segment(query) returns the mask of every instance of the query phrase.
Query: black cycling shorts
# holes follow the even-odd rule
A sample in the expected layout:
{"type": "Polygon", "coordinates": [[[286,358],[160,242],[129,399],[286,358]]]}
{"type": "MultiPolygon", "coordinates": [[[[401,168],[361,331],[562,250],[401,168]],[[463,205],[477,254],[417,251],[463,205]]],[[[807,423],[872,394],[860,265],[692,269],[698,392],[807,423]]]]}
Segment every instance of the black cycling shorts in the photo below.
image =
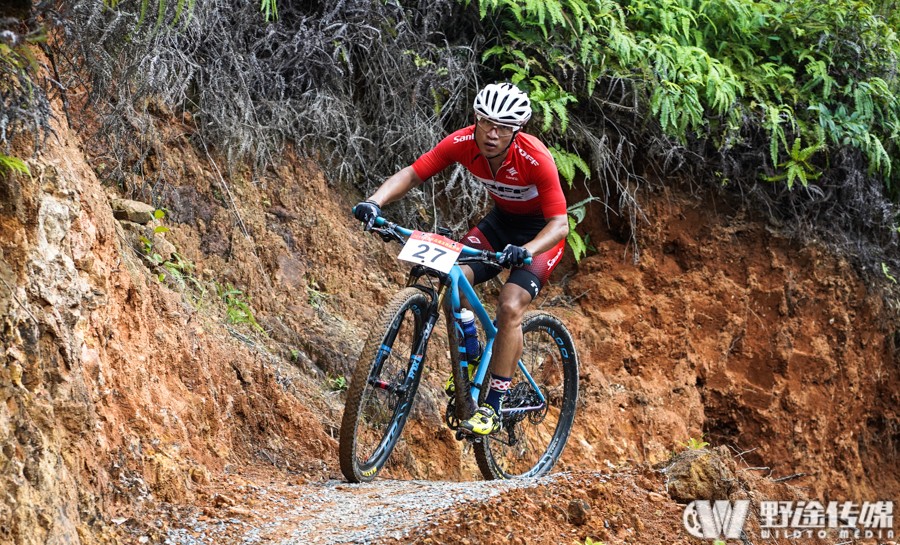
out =
{"type": "MultiPolygon", "coordinates": [[[[461,242],[469,246],[490,251],[502,251],[507,244],[521,246],[532,240],[548,224],[542,216],[526,216],[509,214],[501,211],[495,207],[473,228],[464,236],[461,242]]],[[[566,242],[562,240],[550,250],[533,257],[532,264],[513,268],[507,282],[518,285],[530,293],[534,299],[548,279],[553,269],[559,264],[566,242]]],[[[481,263],[470,263],[474,276],[474,284],[479,284],[495,277],[500,273],[500,269],[481,263]]]]}

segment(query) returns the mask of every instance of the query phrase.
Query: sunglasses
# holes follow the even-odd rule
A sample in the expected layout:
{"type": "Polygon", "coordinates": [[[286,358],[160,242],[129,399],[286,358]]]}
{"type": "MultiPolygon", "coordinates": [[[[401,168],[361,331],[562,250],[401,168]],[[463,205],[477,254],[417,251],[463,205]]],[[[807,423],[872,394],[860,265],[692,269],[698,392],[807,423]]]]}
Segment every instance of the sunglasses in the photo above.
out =
{"type": "Polygon", "coordinates": [[[492,130],[496,129],[498,135],[503,137],[512,135],[519,127],[515,127],[496,123],[486,118],[476,114],[475,118],[478,127],[487,133],[492,130]]]}

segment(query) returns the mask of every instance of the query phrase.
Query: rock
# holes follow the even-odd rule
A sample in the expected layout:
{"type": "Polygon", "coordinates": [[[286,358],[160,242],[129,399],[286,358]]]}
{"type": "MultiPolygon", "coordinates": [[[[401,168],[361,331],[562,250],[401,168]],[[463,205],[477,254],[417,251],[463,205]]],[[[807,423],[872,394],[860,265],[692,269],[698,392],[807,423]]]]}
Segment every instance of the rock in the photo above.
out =
{"type": "Polygon", "coordinates": [[[649,492],[648,497],[649,500],[653,502],[660,502],[665,501],[665,497],[662,495],[658,493],[654,492],[649,492]]]}
{"type": "Polygon", "coordinates": [[[189,473],[191,481],[197,484],[204,485],[210,483],[210,477],[209,470],[203,466],[197,465],[190,468],[189,473]]]}
{"type": "Polygon", "coordinates": [[[569,502],[567,512],[569,522],[578,526],[584,525],[587,521],[591,508],[587,502],[581,499],[574,499],[569,502]]]}
{"type": "Polygon", "coordinates": [[[173,259],[171,255],[177,252],[175,245],[168,241],[165,237],[163,232],[156,232],[151,226],[142,224],[126,219],[120,219],[119,222],[123,228],[132,246],[141,254],[152,260],[157,265],[173,259]],[[155,255],[156,259],[151,259],[155,255]]]}
{"type": "Polygon", "coordinates": [[[645,526],[642,520],[637,514],[633,513],[632,515],[631,522],[633,528],[636,534],[640,534],[644,532],[645,526]]]}
{"type": "Polygon", "coordinates": [[[150,478],[148,483],[152,491],[161,499],[168,502],[183,501],[188,492],[185,475],[179,466],[177,461],[162,453],[151,454],[146,459],[146,465],[150,478]]]}
{"type": "Polygon", "coordinates": [[[591,499],[596,500],[603,497],[608,487],[605,483],[601,483],[589,488],[588,495],[591,499]]]}
{"type": "Polygon", "coordinates": [[[283,207],[275,205],[269,208],[267,212],[283,220],[290,221],[298,219],[297,215],[283,207]]]}
{"type": "Polygon", "coordinates": [[[239,517],[248,518],[253,514],[249,509],[239,506],[231,506],[227,511],[228,515],[234,517],[239,517]]]}
{"type": "Polygon", "coordinates": [[[235,505],[236,503],[234,499],[227,495],[221,494],[216,494],[213,499],[213,503],[215,507],[219,508],[224,507],[230,507],[235,505]]]}
{"type": "Polygon", "coordinates": [[[142,202],[127,199],[123,199],[112,197],[110,201],[114,216],[118,220],[124,220],[144,225],[148,224],[154,219],[153,215],[155,210],[153,206],[142,202]]]}
{"type": "Polygon", "coordinates": [[[307,265],[301,261],[288,254],[282,254],[277,257],[278,268],[275,275],[279,283],[297,289],[304,288],[306,284],[306,275],[308,271],[307,265]]]}
{"type": "Polygon", "coordinates": [[[154,253],[159,254],[164,262],[172,259],[172,255],[177,252],[177,248],[171,243],[161,236],[161,234],[157,234],[152,237],[154,253]]]}
{"type": "Polygon", "coordinates": [[[690,449],[676,455],[669,466],[665,470],[667,477],[667,489],[671,498],[679,502],[686,503],[699,499],[706,500],[719,500],[728,499],[729,495],[736,485],[736,479],[732,461],[727,450],[723,446],[716,450],[698,449],[690,449]]]}

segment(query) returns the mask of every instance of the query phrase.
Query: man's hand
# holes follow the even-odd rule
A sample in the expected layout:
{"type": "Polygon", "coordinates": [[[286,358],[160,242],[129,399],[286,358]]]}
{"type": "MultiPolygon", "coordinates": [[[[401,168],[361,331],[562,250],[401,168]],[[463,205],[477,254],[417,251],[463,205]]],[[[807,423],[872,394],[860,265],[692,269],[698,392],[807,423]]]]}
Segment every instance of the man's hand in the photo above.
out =
{"type": "Polygon", "coordinates": [[[523,247],[509,244],[503,250],[499,259],[499,264],[511,267],[520,266],[524,264],[526,259],[532,257],[531,253],[523,247]]]}
{"type": "Polygon", "coordinates": [[[356,205],[353,210],[354,216],[363,223],[363,227],[365,231],[371,230],[374,225],[376,218],[381,217],[381,210],[378,204],[371,200],[367,200],[356,205]]]}

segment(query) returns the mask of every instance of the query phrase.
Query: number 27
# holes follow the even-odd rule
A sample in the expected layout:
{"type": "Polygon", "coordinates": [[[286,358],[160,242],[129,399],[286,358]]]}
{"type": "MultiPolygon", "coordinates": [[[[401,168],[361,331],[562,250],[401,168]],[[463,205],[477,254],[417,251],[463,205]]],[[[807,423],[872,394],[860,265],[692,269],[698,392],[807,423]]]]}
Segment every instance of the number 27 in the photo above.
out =
{"type": "Polygon", "coordinates": [[[430,250],[434,250],[437,254],[431,260],[432,264],[433,263],[448,252],[437,247],[433,247],[425,244],[420,244],[419,246],[420,250],[411,255],[424,261],[426,258],[426,253],[430,250]]]}

